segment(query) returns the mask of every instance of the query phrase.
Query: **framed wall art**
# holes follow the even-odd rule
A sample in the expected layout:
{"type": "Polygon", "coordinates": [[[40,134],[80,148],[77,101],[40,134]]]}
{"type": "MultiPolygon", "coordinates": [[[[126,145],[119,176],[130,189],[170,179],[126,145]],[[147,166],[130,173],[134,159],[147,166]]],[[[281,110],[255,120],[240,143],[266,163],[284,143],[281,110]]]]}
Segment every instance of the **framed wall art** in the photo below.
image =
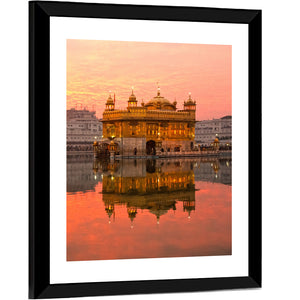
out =
{"type": "Polygon", "coordinates": [[[29,269],[29,298],[41,298],[182,292],[261,287],[261,10],[251,10],[187,7],[129,5],[33,1],[29,5],[29,269]]]}

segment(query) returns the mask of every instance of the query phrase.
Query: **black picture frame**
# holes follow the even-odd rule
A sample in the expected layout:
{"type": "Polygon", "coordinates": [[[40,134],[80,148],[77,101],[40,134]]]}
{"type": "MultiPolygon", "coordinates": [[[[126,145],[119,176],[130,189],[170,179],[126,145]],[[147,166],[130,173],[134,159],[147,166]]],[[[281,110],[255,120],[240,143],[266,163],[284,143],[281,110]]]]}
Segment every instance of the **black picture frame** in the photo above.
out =
{"type": "Polygon", "coordinates": [[[262,12],[258,10],[182,7],[139,5],[96,4],[85,3],[33,1],[29,3],[29,298],[46,298],[137,294],[185,292],[230,289],[253,288],[261,287],[261,149],[261,38],[261,24],[262,12]],[[50,151],[50,45],[50,16],[71,17],[124,19],[205,22],[248,24],[249,50],[248,54],[249,80],[248,114],[249,118],[249,186],[248,209],[249,223],[248,276],[241,277],[203,278],[109,282],[50,284],[50,151]]]}

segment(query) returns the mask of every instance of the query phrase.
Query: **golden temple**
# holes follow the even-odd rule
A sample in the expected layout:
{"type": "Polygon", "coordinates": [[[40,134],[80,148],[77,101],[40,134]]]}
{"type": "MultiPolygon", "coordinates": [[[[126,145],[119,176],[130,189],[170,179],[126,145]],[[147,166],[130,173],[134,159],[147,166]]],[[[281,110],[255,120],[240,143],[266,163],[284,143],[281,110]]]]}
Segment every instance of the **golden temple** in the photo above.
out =
{"type": "Polygon", "coordinates": [[[128,105],[126,109],[115,109],[115,101],[110,94],[106,103],[106,108],[103,114],[103,135],[99,144],[95,142],[94,147],[104,148],[110,151],[114,151],[116,155],[125,156],[135,156],[158,155],[164,152],[181,152],[190,151],[194,148],[195,124],[196,102],[192,99],[190,93],[188,99],[184,103],[183,110],[177,110],[177,101],[172,102],[160,95],[160,87],[158,87],[156,96],[145,104],[142,100],[140,107],[132,87],[132,92],[128,100],[128,105]]]}

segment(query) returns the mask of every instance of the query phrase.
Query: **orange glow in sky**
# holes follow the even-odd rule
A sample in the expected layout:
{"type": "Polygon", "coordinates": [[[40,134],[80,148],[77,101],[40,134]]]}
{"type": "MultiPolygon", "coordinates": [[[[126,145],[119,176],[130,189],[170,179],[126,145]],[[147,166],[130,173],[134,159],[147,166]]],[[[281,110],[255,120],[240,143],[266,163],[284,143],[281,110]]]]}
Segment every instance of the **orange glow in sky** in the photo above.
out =
{"type": "Polygon", "coordinates": [[[132,85],[139,105],[143,99],[145,103],[157,95],[157,81],[161,90],[161,95],[171,102],[177,100],[177,109],[183,109],[183,102],[187,100],[190,92],[193,100],[197,102],[196,120],[202,120],[222,117],[226,115],[231,115],[232,89],[232,45],[212,45],[168,43],[130,42],[82,40],[67,40],[67,109],[74,107],[85,107],[96,110],[97,117],[102,118],[102,113],[105,108],[105,103],[110,91],[115,94],[116,102],[116,109],[126,109],[132,85]]]}

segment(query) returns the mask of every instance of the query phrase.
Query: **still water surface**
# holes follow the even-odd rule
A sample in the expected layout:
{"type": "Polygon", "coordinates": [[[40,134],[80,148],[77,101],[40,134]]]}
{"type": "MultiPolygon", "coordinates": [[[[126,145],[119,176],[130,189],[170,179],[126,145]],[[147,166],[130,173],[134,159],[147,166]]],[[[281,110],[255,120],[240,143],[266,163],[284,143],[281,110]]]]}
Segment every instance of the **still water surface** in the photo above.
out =
{"type": "Polygon", "coordinates": [[[114,162],[95,160],[91,157],[70,156],[67,161],[67,261],[73,261],[142,258],[196,256],[231,255],[231,206],[232,202],[231,171],[231,159],[202,158],[141,160],[128,159],[114,162]]]}

